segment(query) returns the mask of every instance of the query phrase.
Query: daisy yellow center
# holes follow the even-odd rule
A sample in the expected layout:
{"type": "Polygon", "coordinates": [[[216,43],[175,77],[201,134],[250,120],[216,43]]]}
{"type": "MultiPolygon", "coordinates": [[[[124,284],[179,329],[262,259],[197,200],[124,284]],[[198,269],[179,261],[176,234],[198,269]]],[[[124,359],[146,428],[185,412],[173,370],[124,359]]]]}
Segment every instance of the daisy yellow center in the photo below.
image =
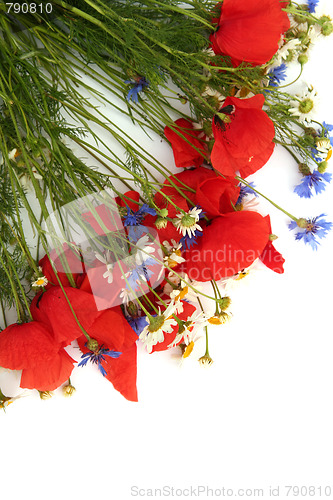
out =
{"type": "Polygon", "coordinates": [[[43,286],[45,283],[45,278],[43,277],[39,278],[38,278],[35,283],[36,286],[43,286]]]}
{"type": "MultiPolygon", "coordinates": [[[[178,264],[178,262],[177,262],[171,258],[168,258],[168,267],[172,268],[177,266],[178,264]]],[[[179,257],[181,256],[181,251],[179,249],[172,252],[175,254],[179,257]]]]}
{"type": "Polygon", "coordinates": [[[240,280],[246,277],[249,273],[250,272],[241,271],[235,279],[238,280],[240,280]]]}
{"type": "Polygon", "coordinates": [[[183,354],[183,358],[187,358],[192,352],[194,347],[194,343],[192,340],[186,348],[183,354]]]}
{"type": "Polygon", "coordinates": [[[221,325],[222,323],[221,319],[217,316],[214,316],[210,318],[209,317],[208,321],[210,324],[217,325],[221,325]]]}
{"type": "Polygon", "coordinates": [[[185,286],[180,292],[178,296],[177,295],[177,299],[181,300],[182,299],[187,295],[188,291],[188,286],[185,286]]]}
{"type": "Polygon", "coordinates": [[[313,109],[314,105],[313,101],[309,98],[305,98],[307,99],[302,100],[299,105],[299,109],[302,113],[306,114],[310,112],[313,109]]]}

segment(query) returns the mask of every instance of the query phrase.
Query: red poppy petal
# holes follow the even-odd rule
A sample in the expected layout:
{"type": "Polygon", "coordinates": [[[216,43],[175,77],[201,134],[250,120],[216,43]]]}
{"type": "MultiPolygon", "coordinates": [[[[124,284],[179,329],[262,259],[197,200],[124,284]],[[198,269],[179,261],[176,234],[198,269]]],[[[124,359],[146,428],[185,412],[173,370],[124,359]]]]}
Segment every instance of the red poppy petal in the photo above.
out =
{"type": "Polygon", "coordinates": [[[139,205],[140,195],[137,191],[131,190],[126,192],[125,192],[122,198],[120,198],[120,203],[119,201],[120,206],[124,207],[127,206],[134,211],[136,211],[139,209],[139,205]]]}
{"type": "Polygon", "coordinates": [[[62,254],[60,259],[58,251],[52,249],[50,256],[46,255],[39,261],[39,265],[42,269],[43,275],[48,279],[48,283],[45,288],[48,289],[55,285],[59,285],[59,279],[63,286],[72,286],[84,272],[84,267],[79,254],[73,250],[69,249],[67,245],[62,254]],[[53,265],[51,263],[50,258],[52,259],[53,265]],[[66,266],[66,273],[64,267],[64,266],[66,266]]]}
{"type": "Polygon", "coordinates": [[[137,347],[134,343],[130,348],[125,351],[117,358],[113,358],[106,356],[102,364],[107,373],[106,378],[113,384],[114,388],[122,394],[129,401],[137,402],[138,399],[136,383],[137,375],[137,347]]]}
{"type": "Polygon", "coordinates": [[[55,342],[46,326],[36,321],[33,321],[28,323],[11,325],[5,329],[0,334],[0,366],[14,370],[19,370],[25,368],[32,368],[41,363],[49,363],[56,355],[59,349],[59,344],[55,342]]]}
{"type": "Polygon", "coordinates": [[[164,130],[166,138],[170,141],[173,151],[176,167],[183,168],[194,166],[199,166],[204,162],[205,151],[202,141],[198,140],[199,132],[193,128],[193,123],[185,119],[182,118],[175,121],[174,125],[178,133],[170,127],[166,126],[164,130]]]}
{"type": "Polygon", "coordinates": [[[284,273],[283,265],[285,260],[280,252],[278,252],[271,241],[269,241],[260,256],[260,260],[269,268],[273,271],[280,274],[284,273]]]}
{"type": "Polygon", "coordinates": [[[240,61],[247,61],[251,63],[260,65],[266,63],[271,59],[278,49],[278,43],[282,33],[286,31],[290,25],[287,14],[281,10],[281,3],[277,0],[262,0],[259,2],[256,0],[224,0],[219,21],[219,28],[213,36],[215,42],[213,46],[216,53],[226,54],[240,61]],[[219,51],[215,50],[218,46],[219,51]]]}
{"type": "Polygon", "coordinates": [[[113,308],[102,311],[92,324],[89,330],[89,335],[100,343],[105,345],[110,349],[117,351],[122,351],[126,349],[136,342],[137,338],[137,335],[126,320],[119,305],[113,308]]]}
{"type": "Polygon", "coordinates": [[[21,378],[20,387],[30,389],[36,389],[40,391],[51,391],[56,389],[68,380],[74,367],[73,363],[75,362],[63,348],[53,358],[46,363],[44,362],[37,362],[34,367],[27,369],[23,369],[21,378]]]}
{"type": "Polygon", "coordinates": [[[96,306],[94,296],[81,290],[69,287],[64,287],[67,298],[60,287],[53,287],[42,295],[39,301],[33,301],[31,307],[31,311],[34,318],[50,326],[52,332],[55,340],[60,344],[67,345],[76,338],[82,335],[82,330],[78,324],[78,321],[85,330],[89,330],[90,326],[99,313],[96,306]],[[77,318],[77,322],[71,308],[72,308],[77,318]],[[71,306],[69,306],[68,301],[70,302],[71,306]]]}
{"type": "Polygon", "coordinates": [[[93,212],[89,211],[82,214],[82,218],[90,225],[97,234],[101,236],[106,234],[112,232],[123,229],[123,227],[115,200],[113,200],[110,207],[103,204],[95,207],[93,212]]]}
{"type": "Polygon", "coordinates": [[[270,234],[268,230],[267,223],[261,215],[255,212],[245,211],[226,214],[224,217],[219,217],[213,220],[211,224],[204,228],[203,236],[198,241],[198,245],[191,249],[186,251],[185,255],[187,271],[190,278],[195,280],[204,281],[208,281],[213,278],[216,280],[233,275],[252,264],[262,253],[267,243],[270,234]]]}
{"type": "Polygon", "coordinates": [[[237,185],[237,181],[234,179],[226,179],[218,176],[203,182],[197,187],[196,197],[197,203],[204,211],[208,218],[215,217],[234,210],[233,204],[235,205],[239,196],[240,189],[237,185]]]}

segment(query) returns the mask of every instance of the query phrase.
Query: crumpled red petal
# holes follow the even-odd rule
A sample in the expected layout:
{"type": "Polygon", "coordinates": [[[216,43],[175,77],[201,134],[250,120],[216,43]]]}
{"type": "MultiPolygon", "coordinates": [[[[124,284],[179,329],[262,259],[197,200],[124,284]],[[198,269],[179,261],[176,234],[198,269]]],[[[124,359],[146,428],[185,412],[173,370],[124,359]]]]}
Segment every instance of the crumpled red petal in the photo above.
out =
{"type": "Polygon", "coordinates": [[[56,355],[46,363],[41,359],[31,368],[23,369],[21,378],[20,387],[30,389],[36,389],[40,391],[51,391],[56,389],[68,380],[74,367],[75,360],[72,359],[64,349],[60,349],[56,355]]]}
{"type": "Polygon", "coordinates": [[[209,281],[212,279],[218,280],[224,277],[228,277],[236,274],[243,269],[250,266],[262,253],[269,239],[269,233],[266,220],[257,212],[244,211],[228,213],[223,217],[218,217],[213,220],[211,224],[205,227],[203,233],[202,237],[198,239],[198,244],[185,252],[186,262],[182,265],[191,279],[201,281],[209,281]]]}
{"type": "Polygon", "coordinates": [[[269,61],[278,50],[278,44],[282,34],[289,29],[290,25],[289,19],[287,13],[281,10],[285,3],[282,3],[278,0],[245,0],[224,0],[222,5],[220,18],[218,21],[218,28],[216,32],[210,36],[212,47],[216,54],[222,54],[229,55],[232,59],[233,65],[237,66],[240,62],[245,61],[249,62],[254,65],[261,65],[269,61]]]}
{"type": "Polygon", "coordinates": [[[106,378],[113,384],[114,388],[122,394],[128,401],[138,402],[138,397],[136,384],[137,378],[137,348],[136,344],[132,344],[132,346],[125,351],[117,358],[110,358],[109,356],[105,356],[105,360],[102,364],[107,373],[106,378]]]}
{"type": "Polygon", "coordinates": [[[200,135],[200,131],[194,129],[193,123],[181,117],[180,119],[176,120],[174,124],[175,128],[179,131],[180,135],[170,127],[165,127],[164,131],[166,138],[170,141],[173,151],[176,167],[183,168],[202,165],[206,152],[202,142],[198,138],[200,135]],[[180,134],[181,134],[185,137],[183,138],[180,134]]]}
{"type": "Polygon", "coordinates": [[[57,354],[59,350],[59,345],[53,338],[47,326],[35,321],[22,324],[14,324],[9,326],[0,333],[0,366],[14,370],[20,370],[24,368],[29,368],[33,369],[40,363],[49,363],[57,354]]]}

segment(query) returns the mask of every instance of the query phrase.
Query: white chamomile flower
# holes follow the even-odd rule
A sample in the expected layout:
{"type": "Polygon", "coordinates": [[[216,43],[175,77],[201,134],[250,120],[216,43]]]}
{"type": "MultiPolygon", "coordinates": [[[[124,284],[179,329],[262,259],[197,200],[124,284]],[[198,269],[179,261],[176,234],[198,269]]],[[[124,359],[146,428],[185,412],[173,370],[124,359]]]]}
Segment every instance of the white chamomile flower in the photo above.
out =
{"type": "Polygon", "coordinates": [[[163,266],[158,276],[158,280],[160,279],[163,273],[165,268],[171,269],[175,267],[179,264],[185,262],[185,259],[181,255],[181,251],[182,245],[177,243],[173,238],[171,241],[172,245],[170,245],[168,241],[164,241],[163,244],[168,254],[163,258],[163,266]]]}
{"type": "Polygon", "coordinates": [[[135,261],[137,265],[141,265],[143,263],[149,258],[150,258],[150,254],[154,253],[155,249],[154,247],[149,245],[149,239],[147,235],[145,235],[139,239],[135,244],[136,252],[135,257],[135,261]]]}
{"type": "Polygon", "coordinates": [[[285,61],[290,58],[290,54],[291,54],[297,49],[300,44],[301,46],[301,41],[297,39],[292,39],[282,45],[277,52],[274,58],[274,62],[273,66],[279,66],[285,61]]]}
{"type": "Polygon", "coordinates": [[[32,287],[43,287],[47,285],[48,283],[48,278],[47,280],[46,276],[40,276],[42,277],[38,277],[34,282],[31,283],[32,287]]]}
{"type": "Polygon", "coordinates": [[[208,320],[206,316],[203,311],[199,311],[195,310],[183,323],[183,328],[180,329],[177,335],[172,343],[167,346],[170,347],[175,347],[182,339],[186,346],[187,346],[197,338],[198,330],[202,330],[204,326],[208,325],[208,320]]]}
{"type": "Polygon", "coordinates": [[[176,214],[177,219],[173,222],[178,231],[184,236],[188,235],[190,238],[195,235],[196,230],[202,231],[202,227],[196,223],[199,221],[202,209],[194,207],[185,213],[176,214]]]}
{"type": "Polygon", "coordinates": [[[175,306],[172,301],[161,315],[160,308],[157,316],[149,318],[149,324],[144,328],[139,336],[139,338],[150,354],[152,349],[155,345],[164,341],[164,333],[170,333],[174,330],[172,329],[177,325],[177,321],[171,316],[175,313],[175,306]]]}
{"type": "Polygon", "coordinates": [[[95,257],[101,262],[106,265],[106,270],[103,274],[103,278],[107,279],[107,280],[110,285],[113,281],[113,272],[114,264],[111,260],[111,253],[108,249],[105,254],[105,258],[102,254],[95,253],[95,257]]]}
{"type": "Polygon", "coordinates": [[[120,297],[122,301],[122,303],[128,305],[128,304],[136,299],[136,297],[133,293],[133,291],[126,288],[122,288],[120,295],[120,297]]]}
{"type": "Polygon", "coordinates": [[[320,157],[323,161],[328,161],[332,155],[332,147],[330,141],[330,139],[325,137],[321,137],[323,138],[317,138],[316,141],[316,157],[320,157]]]}
{"type": "Polygon", "coordinates": [[[303,91],[301,95],[297,96],[295,100],[291,101],[291,106],[292,106],[289,110],[290,114],[299,118],[302,123],[306,125],[311,122],[314,117],[318,103],[319,98],[316,91],[311,87],[303,91]]]}

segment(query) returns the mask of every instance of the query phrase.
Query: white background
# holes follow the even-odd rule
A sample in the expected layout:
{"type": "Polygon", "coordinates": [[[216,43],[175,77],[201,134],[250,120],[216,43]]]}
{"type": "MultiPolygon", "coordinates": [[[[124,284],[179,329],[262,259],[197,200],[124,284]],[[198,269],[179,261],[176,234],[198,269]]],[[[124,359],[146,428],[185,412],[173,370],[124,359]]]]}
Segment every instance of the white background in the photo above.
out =
{"type": "MultiPolygon", "coordinates": [[[[331,486],[333,495],[333,412],[332,265],[333,232],[324,240],[317,252],[297,241],[287,227],[288,218],[262,199],[259,211],[271,214],[273,232],[279,236],[276,246],[286,259],[284,276],[275,274],[263,266],[238,283],[231,291],[233,318],[227,325],[210,329],[210,353],[215,362],[208,370],[202,369],[197,362],[181,363],[175,352],[147,354],[140,346],[138,356],[138,381],[139,403],[128,402],[92,367],[74,369],[72,381],[78,392],[70,399],[64,398],[59,389],[51,400],[43,401],[33,391],[0,413],[0,496],[9,500],[20,499],[97,498],[126,500],[135,497],[130,493],[150,493],[149,489],[168,487],[169,497],[185,498],[190,487],[207,486],[223,496],[223,488],[243,489],[263,488],[267,499],[271,488],[280,487],[280,498],[287,499],[285,485],[331,486]]],[[[278,147],[268,164],[253,176],[257,188],[296,216],[309,217],[326,212],[333,222],[332,186],[312,200],[303,200],[293,193],[293,188],[300,180],[295,163],[282,148],[278,147]]],[[[302,79],[295,88],[300,88],[303,81],[314,85],[321,98],[317,119],[333,124],[333,105],[331,91],[331,55],[333,51],[333,37],[317,43],[311,54],[311,61],[305,68],[302,79]]],[[[0,386],[6,394],[19,394],[19,374],[1,370],[0,386]]],[[[172,152],[157,139],[154,143],[146,140],[146,147],[173,169],[172,152]]],[[[247,490],[247,497],[256,498],[254,490],[247,490]]],[[[71,353],[78,360],[78,352],[72,349],[71,353]]],[[[314,498],[321,498],[318,489],[314,498]]],[[[199,498],[213,498],[203,494],[199,498]]]]}

